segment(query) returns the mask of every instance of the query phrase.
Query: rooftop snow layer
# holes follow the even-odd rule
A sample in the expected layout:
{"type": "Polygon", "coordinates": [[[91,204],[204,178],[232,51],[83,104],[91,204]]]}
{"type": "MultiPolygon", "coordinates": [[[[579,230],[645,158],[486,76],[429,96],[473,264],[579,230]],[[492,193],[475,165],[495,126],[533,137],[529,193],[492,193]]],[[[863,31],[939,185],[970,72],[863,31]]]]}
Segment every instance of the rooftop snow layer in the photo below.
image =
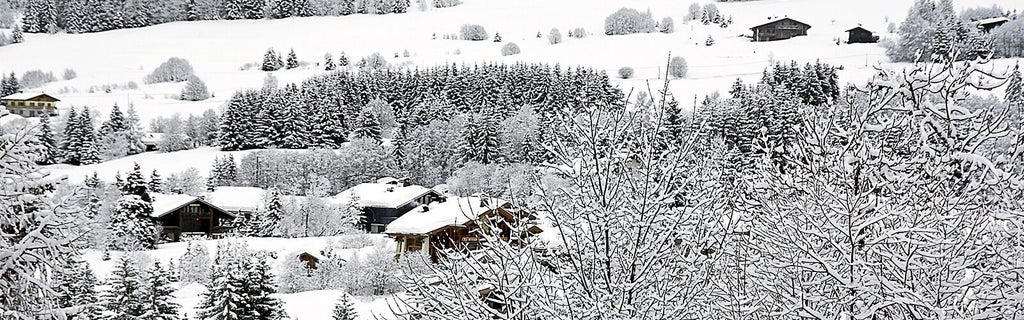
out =
{"type": "Polygon", "coordinates": [[[39,96],[46,95],[45,93],[41,92],[20,92],[22,93],[17,93],[2,97],[0,99],[7,100],[26,100],[34,98],[39,96]]]}
{"type": "Polygon", "coordinates": [[[152,217],[160,217],[197,200],[198,198],[194,196],[178,194],[162,194],[154,193],[150,195],[154,198],[152,203],[153,209],[152,217]]]}
{"type": "Polygon", "coordinates": [[[505,206],[509,203],[503,199],[489,198],[485,199],[477,197],[450,197],[444,202],[434,202],[428,205],[429,210],[425,211],[418,209],[409,212],[387,225],[385,233],[390,234],[425,234],[446,226],[460,226],[490,210],[505,206]]]}
{"type": "Polygon", "coordinates": [[[420,197],[434,191],[425,187],[416,185],[404,186],[394,184],[380,183],[364,183],[355,186],[340,193],[334,197],[337,203],[346,203],[354,197],[358,199],[360,205],[366,207],[391,208],[398,208],[420,197]]]}
{"type": "Polygon", "coordinates": [[[205,196],[205,200],[209,203],[228,211],[244,211],[255,212],[261,204],[265,190],[261,188],[253,187],[239,187],[219,186],[212,192],[208,192],[205,196]]]}

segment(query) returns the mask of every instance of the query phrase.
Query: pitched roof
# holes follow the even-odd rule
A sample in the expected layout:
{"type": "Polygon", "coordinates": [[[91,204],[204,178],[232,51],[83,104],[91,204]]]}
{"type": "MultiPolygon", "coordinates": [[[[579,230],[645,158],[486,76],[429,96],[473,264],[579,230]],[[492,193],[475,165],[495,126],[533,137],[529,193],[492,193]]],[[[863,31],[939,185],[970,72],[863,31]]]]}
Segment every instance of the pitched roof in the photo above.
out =
{"type": "Polygon", "coordinates": [[[752,30],[760,28],[769,25],[788,20],[808,27],[808,28],[812,27],[810,25],[796,20],[791,18],[786,17],[784,18],[775,20],[750,28],[752,30]]]}
{"type": "Polygon", "coordinates": [[[399,208],[429,193],[437,193],[433,190],[422,186],[414,185],[404,186],[387,183],[362,183],[346,190],[333,197],[336,203],[346,203],[354,198],[358,199],[359,205],[365,207],[388,208],[399,208]]]}
{"type": "Polygon", "coordinates": [[[222,212],[232,217],[236,217],[233,214],[215,205],[209,203],[197,197],[188,195],[176,194],[162,194],[154,193],[150,195],[154,198],[152,202],[153,212],[150,217],[157,218],[162,217],[175,211],[178,209],[190,204],[198,202],[207,205],[214,209],[222,212]]]}
{"type": "Polygon", "coordinates": [[[1004,23],[1010,20],[1006,17],[994,17],[992,18],[988,18],[975,21],[975,23],[979,25],[983,25],[997,23],[1004,23]]]}
{"type": "Polygon", "coordinates": [[[852,32],[858,30],[870,33],[874,33],[873,32],[864,28],[860,26],[844,31],[847,32],[852,32]]]}
{"type": "Polygon", "coordinates": [[[34,98],[41,96],[45,96],[51,98],[56,101],[61,101],[56,98],[45,93],[39,92],[21,92],[2,97],[0,99],[7,100],[26,100],[34,98]]]}
{"type": "Polygon", "coordinates": [[[235,211],[246,211],[255,212],[263,202],[263,198],[265,191],[264,189],[255,187],[239,187],[219,186],[214,191],[206,193],[204,197],[207,202],[215,205],[226,210],[235,211]]]}
{"type": "Polygon", "coordinates": [[[465,197],[451,197],[443,202],[434,202],[427,205],[428,211],[414,210],[403,215],[387,225],[385,233],[390,234],[426,234],[447,226],[462,226],[490,210],[506,206],[510,203],[504,200],[495,198],[465,197]]]}

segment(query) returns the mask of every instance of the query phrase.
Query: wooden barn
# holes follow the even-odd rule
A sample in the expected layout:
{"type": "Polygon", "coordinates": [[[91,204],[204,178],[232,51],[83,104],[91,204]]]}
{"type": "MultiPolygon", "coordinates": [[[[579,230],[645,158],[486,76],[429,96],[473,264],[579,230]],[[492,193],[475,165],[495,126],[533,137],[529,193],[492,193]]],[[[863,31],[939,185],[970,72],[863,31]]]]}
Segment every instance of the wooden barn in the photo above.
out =
{"type": "Polygon", "coordinates": [[[798,36],[806,35],[811,26],[805,23],[787,17],[750,28],[753,32],[753,40],[758,42],[767,41],[783,40],[798,36]]]}
{"type": "Polygon", "coordinates": [[[181,240],[181,235],[204,235],[210,237],[216,237],[228,232],[231,228],[228,223],[235,219],[234,215],[197,197],[186,195],[153,194],[153,218],[161,227],[161,236],[168,241],[176,242],[181,240]]]}
{"type": "Polygon", "coordinates": [[[873,32],[866,29],[860,26],[853,28],[845,31],[849,34],[847,43],[853,44],[856,43],[878,43],[879,37],[873,35],[873,32]]]}
{"type": "Polygon", "coordinates": [[[436,262],[438,258],[438,250],[456,248],[470,250],[476,250],[484,240],[478,232],[482,230],[494,230],[504,240],[520,238],[543,232],[539,227],[533,226],[529,228],[527,234],[512,234],[510,224],[527,217],[519,210],[512,207],[510,203],[501,199],[474,197],[453,197],[424,206],[397,219],[387,226],[386,234],[397,241],[397,254],[401,255],[407,252],[421,252],[436,262]]]}
{"type": "Polygon", "coordinates": [[[39,92],[40,93],[17,93],[0,98],[0,102],[10,113],[26,117],[34,117],[42,115],[45,112],[53,115],[57,115],[56,102],[61,100],[47,94],[39,92]]]}

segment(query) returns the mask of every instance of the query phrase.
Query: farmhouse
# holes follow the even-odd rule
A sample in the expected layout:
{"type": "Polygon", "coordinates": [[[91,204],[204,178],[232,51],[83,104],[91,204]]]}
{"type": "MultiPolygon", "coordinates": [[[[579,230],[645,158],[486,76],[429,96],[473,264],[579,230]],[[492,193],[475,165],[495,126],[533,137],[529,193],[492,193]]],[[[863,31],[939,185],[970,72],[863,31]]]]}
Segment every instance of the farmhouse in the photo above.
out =
{"type": "Polygon", "coordinates": [[[52,115],[57,115],[56,102],[61,100],[44,93],[39,92],[35,93],[17,93],[0,98],[0,103],[11,113],[26,117],[35,117],[41,115],[46,112],[52,115]]]}
{"type": "Polygon", "coordinates": [[[512,234],[510,224],[529,217],[520,210],[515,208],[508,202],[501,199],[477,197],[451,197],[423,206],[396,219],[388,225],[385,233],[397,241],[397,254],[401,255],[407,252],[420,252],[437,262],[438,250],[457,248],[472,250],[479,248],[481,242],[485,241],[478,232],[482,230],[492,230],[504,240],[514,237],[519,238],[543,232],[539,227],[533,226],[528,229],[528,234],[512,234]]]}
{"type": "Polygon", "coordinates": [[[851,44],[856,43],[874,43],[878,42],[879,38],[878,36],[874,36],[872,31],[870,31],[860,26],[853,28],[846,31],[849,35],[847,43],[851,44]]]}
{"type": "Polygon", "coordinates": [[[421,205],[430,203],[440,198],[440,194],[432,189],[416,185],[410,185],[400,180],[392,178],[382,178],[373,183],[362,183],[342,192],[334,197],[336,201],[346,203],[350,201],[356,201],[359,206],[363,208],[363,217],[362,226],[365,231],[372,233],[380,233],[385,231],[385,227],[391,222],[421,205]]]}
{"type": "Polygon", "coordinates": [[[161,227],[161,237],[174,242],[180,241],[182,235],[199,234],[214,237],[227,232],[232,228],[226,223],[235,219],[234,215],[197,197],[186,195],[153,194],[153,210],[152,217],[161,227]]]}
{"type": "Polygon", "coordinates": [[[977,27],[981,32],[985,33],[989,33],[995,28],[1000,26],[1010,20],[1006,17],[994,17],[992,18],[982,19],[974,22],[977,27]]]}
{"type": "Polygon", "coordinates": [[[753,32],[753,40],[757,42],[768,41],[783,40],[798,36],[806,35],[811,26],[805,23],[787,17],[750,28],[753,32]]]}

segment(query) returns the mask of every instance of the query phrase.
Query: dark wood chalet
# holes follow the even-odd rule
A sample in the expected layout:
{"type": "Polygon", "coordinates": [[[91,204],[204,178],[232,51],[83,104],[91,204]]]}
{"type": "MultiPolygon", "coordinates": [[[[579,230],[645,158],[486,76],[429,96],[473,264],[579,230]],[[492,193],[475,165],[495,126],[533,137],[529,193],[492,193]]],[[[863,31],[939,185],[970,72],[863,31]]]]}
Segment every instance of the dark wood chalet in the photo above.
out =
{"type": "Polygon", "coordinates": [[[785,40],[793,37],[806,35],[811,26],[805,23],[787,17],[757,26],[750,28],[753,32],[753,40],[758,42],[765,41],[785,40]]]}
{"type": "Polygon", "coordinates": [[[854,28],[847,30],[846,31],[849,35],[847,43],[853,44],[856,43],[874,43],[878,42],[879,38],[878,36],[874,36],[872,31],[867,30],[859,26],[854,28]]]}
{"type": "Polygon", "coordinates": [[[391,178],[384,178],[374,183],[363,183],[342,192],[337,197],[346,201],[356,201],[363,209],[363,215],[362,228],[368,233],[382,233],[389,223],[424,204],[428,204],[440,198],[440,194],[432,189],[416,185],[409,185],[399,180],[391,178]]]}
{"type": "Polygon", "coordinates": [[[990,33],[994,29],[1004,24],[1010,20],[1006,17],[995,17],[989,18],[979,20],[974,22],[981,33],[990,33]]]}
{"type": "Polygon", "coordinates": [[[152,216],[161,227],[161,237],[169,241],[175,242],[180,241],[182,235],[204,235],[210,237],[218,236],[231,230],[229,223],[236,218],[232,214],[197,197],[185,195],[175,195],[153,194],[153,206],[154,210],[152,216]]]}

